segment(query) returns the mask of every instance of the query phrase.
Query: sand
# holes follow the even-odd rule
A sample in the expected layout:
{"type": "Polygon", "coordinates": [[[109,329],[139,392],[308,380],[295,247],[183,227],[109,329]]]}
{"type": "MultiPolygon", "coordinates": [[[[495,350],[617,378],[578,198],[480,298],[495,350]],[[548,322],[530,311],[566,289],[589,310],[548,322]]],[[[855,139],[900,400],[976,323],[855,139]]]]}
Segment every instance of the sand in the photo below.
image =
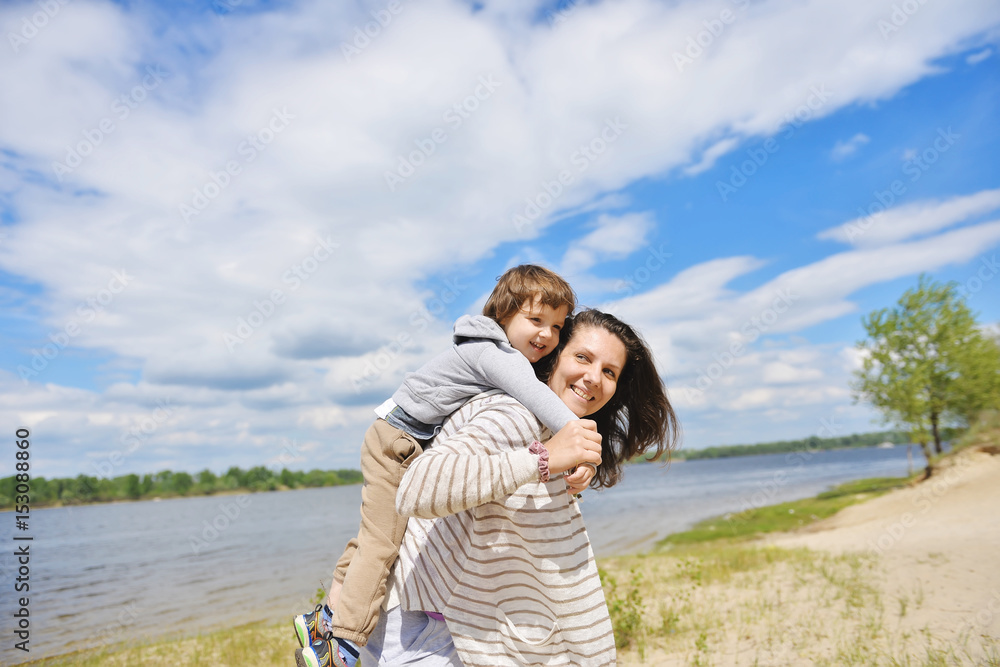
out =
{"type": "Polygon", "coordinates": [[[803,547],[835,553],[858,552],[876,556],[883,572],[882,591],[889,597],[923,598],[902,620],[903,629],[917,631],[927,628],[944,641],[962,642],[963,633],[1000,639],[1000,457],[977,451],[967,451],[946,462],[929,480],[849,508],[801,533],[771,537],[766,542],[783,547],[803,547]]]}
{"type": "Polygon", "coordinates": [[[605,563],[620,583],[639,571],[644,622],[650,630],[645,640],[619,651],[619,665],[709,665],[722,666],[819,665],[837,667],[848,665],[1000,665],[1000,493],[1000,457],[979,451],[965,451],[942,465],[929,480],[850,507],[799,532],[765,536],[744,553],[754,565],[726,563],[723,551],[708,557],[716,562],[672,558],[669,554],[645,558],[611,559],[605,563]]]}

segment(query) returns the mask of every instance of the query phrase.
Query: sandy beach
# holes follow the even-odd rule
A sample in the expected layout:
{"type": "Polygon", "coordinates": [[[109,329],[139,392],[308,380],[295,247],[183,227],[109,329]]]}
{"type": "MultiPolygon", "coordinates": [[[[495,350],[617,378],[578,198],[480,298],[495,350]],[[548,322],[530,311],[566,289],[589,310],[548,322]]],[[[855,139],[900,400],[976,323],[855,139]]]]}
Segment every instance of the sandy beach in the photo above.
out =
{"type": "Polygon", "coordinates": [[[835,553],[856,552],[876,556],[883,574],[881,583],[885,595],[896,598],[920,592],[923,600],[900,623],[900,631],[919,632],[928,627],[940,640],[961,644],[966,634],[1000,638],[1000,499],[1000,457],[970,450],[944,463],[928,481],[846,509],[806,533],[776,537],[768,541],[782,547],[803,547],[835,553]]]}
{"type": "Polygon", "coordinates": [[[712,556],[714,563],[662,556],[616,561],[610,568],[620,582],[628,573],[641,575],[644,621],[661,632],[620,651],[620,665],[1000,665],[1000,566],[1000,456],[967,450],[941,464],[930,479],[851,507],[802,531],[770,535],[728,556],[712,556]]]}

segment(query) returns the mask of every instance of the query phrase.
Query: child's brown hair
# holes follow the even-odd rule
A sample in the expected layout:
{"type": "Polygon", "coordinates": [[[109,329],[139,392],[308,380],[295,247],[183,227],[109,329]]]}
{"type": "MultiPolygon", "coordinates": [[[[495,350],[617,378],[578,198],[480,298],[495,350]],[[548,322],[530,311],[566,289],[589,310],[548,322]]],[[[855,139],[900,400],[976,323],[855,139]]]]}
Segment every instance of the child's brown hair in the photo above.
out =
{"type": "Polygon", "coordinates": [[[556,273],[541,266],[526,264],[511,268],[498,278],[498,282],[483,308],[483,314],[501,324],[512,315],[519,311],[526,301],[531,304],[539,297],[542,304],[547,305],[555,309],[566,305],[569,315],[572,315],[576,305],[574,292],[568,283],[556,273]]]}

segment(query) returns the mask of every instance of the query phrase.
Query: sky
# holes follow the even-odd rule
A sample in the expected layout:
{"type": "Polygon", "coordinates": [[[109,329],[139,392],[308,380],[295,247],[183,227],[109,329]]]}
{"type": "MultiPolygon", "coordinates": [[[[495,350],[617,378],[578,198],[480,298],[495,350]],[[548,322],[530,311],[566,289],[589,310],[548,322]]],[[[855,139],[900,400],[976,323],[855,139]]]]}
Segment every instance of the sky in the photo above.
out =
{"type": "MultiPolygon", "coordinates": [[[[501,272],[517,263],[536,262],[560,272],[576,289],[581,305],[605,309],[636,327],[651,346],[684,430],[684,448],[866,432],[884,428],[871,408],[854,402],[849,385],[867,312],[892,305],[923,274],[956,284],[985,327],[1000,322],[1000,168],[1000,5],[992,0],[720,0],[560,2],[263,2],[228,0],[153,3],[42,0],[0,4],[0,424],[31,430],[32,474],[50,477],[269,466],[296,469],[357,467],[362,434],[404,375],[449,346],[453,320],[479,310],[501,272]]],[[[13,456],[0,460],[0,475],[11,475],[13,456]]]]}

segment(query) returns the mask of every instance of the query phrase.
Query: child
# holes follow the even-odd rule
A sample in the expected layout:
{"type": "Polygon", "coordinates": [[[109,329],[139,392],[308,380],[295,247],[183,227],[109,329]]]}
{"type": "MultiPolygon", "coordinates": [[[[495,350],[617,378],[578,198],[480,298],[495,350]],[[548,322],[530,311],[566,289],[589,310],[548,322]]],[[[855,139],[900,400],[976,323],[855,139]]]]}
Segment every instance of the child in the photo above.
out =
{"type": "MultiPolygon", "coordinates": [[[[576,307],[572,288],[559,275],[539,266],[523,265],[504,272],[485,305],[482,316],[463,316],[454,324],[454,346],[406,377],[401,388],[375,411],[379,418],[365,434],[361,463],[365,482],[362,491],[362,520],[358,536],[351,540],[338,562],[327,604],[294,619],[296,634],[303,648],[296,651],[298,667],[355,667],[358,645],[364,645],[376,625],[386,590],[387,577],[397,556],[407,520],[395,513],[395,495],[405,469],[435,435],[446,417],[477,394],[497,387],[518,400],[555,433],[576,417],[548,387],[536,379],[532,365],[556,349],[565,319],[576,307]]],[[[582,466],[573,481],[577,486],[589,481],[594,471],[582,466]]]]}

